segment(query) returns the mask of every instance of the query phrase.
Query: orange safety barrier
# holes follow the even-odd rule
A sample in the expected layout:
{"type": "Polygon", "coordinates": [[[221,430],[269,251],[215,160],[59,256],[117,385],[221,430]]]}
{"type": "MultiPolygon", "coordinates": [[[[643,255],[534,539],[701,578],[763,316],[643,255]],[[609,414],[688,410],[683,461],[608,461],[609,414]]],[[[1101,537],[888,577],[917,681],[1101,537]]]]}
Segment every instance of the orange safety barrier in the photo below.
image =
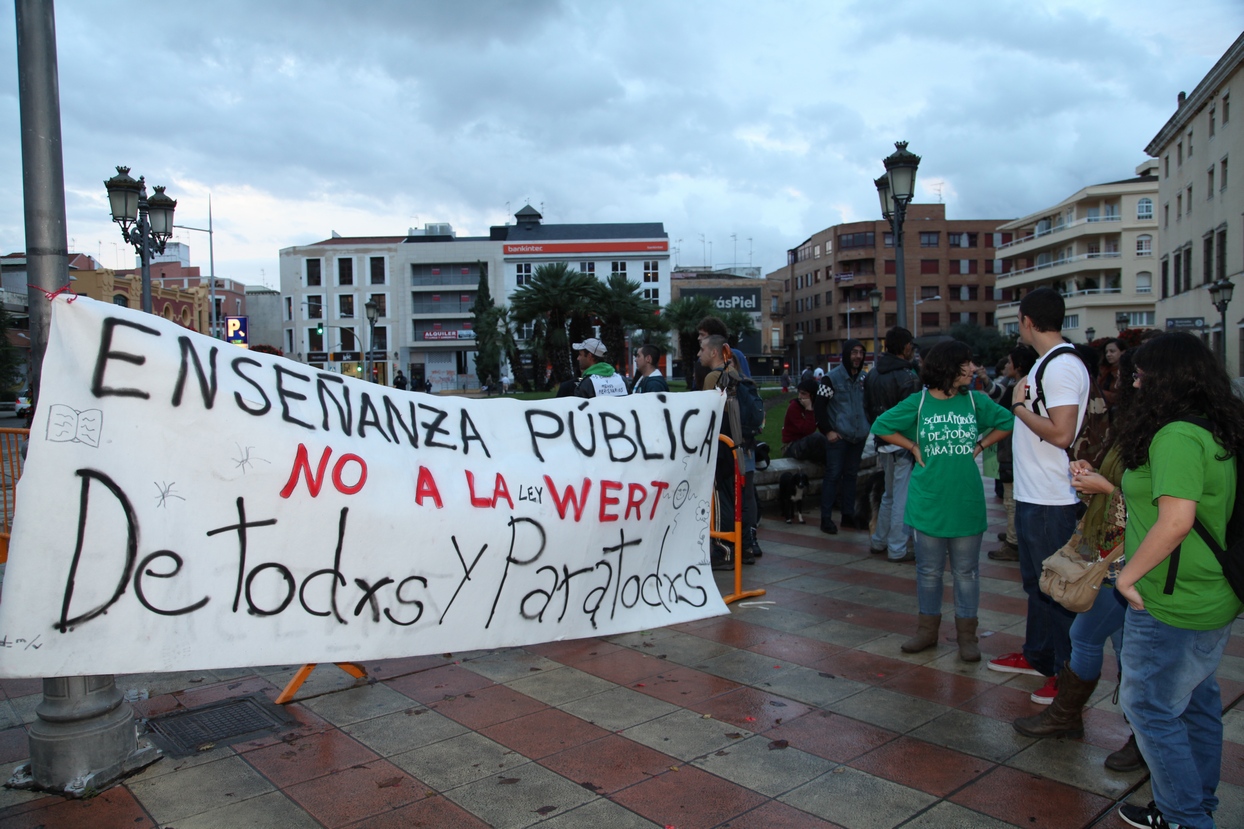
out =
{"type": "MultiPolygon", "coordinates": [[[[311,663],[301,666],[275,700],[275,704],[285,704],[291,701],[294,695],[316,667],[317,663],[311,663]]],[[[357,679],[367,678],[366,670],[362,667],[355,663],[342,662],[334,664],[343,671],[357,679]]]]}
{"type": "Polygon", "coordinates": [[[733,558],[734,572],[734,587],[732,593],[723,597],[723,601],[727,604],[746,598],[762,596],[767,592],[763,589],[742,591],[742,491],[744,476],[734,442],[726,435],[719,435],[719,439],[733,455],[735,473],[734,478],[734,531],[714,531],[711,527],[716,525],[716,505],[714,500],[710,513],[710,537],[732,542],[734,550],[733,558]]]}
{"type": "Polygon", "coordinates": [[[0,496],[0,563],[7,562],[8,550],[15,504],[15,489],[24,463],[20,450],[21,443],[28,437],[30,430],[25,428],[0,428],[0,496]]]}

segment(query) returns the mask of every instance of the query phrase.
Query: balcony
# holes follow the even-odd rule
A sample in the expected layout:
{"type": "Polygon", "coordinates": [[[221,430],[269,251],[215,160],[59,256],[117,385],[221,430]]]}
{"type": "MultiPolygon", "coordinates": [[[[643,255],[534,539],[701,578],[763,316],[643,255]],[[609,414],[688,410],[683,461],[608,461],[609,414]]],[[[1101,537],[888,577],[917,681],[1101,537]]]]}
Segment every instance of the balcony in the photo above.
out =
{"type": "Polygon", "coordinates": [[[1039,231],[1024,237],[1015,239],[996,248],[999,251],[1017,246],[1037,239],[1064,233],[1073,229],[1099,225],[1103,223],[1117,223],[1122,221],[1121,215],[1114,214],[1106,216],[1090,217],[1055,226],[1043,231],[1039,231]]]}
{"type": "Polygon", "coordinates": [[[1000,286],[1018,277],[1042,271],[1053,270],[1052,274],[1043,274],[1043,278],[1055,279],[1083,271],[1088,271],[1119,268],[1115,260],[1123,258],[1121,252],[1098,252],[1067,257],[1031,267],[996,275],[996,282],[1000,286]]]}

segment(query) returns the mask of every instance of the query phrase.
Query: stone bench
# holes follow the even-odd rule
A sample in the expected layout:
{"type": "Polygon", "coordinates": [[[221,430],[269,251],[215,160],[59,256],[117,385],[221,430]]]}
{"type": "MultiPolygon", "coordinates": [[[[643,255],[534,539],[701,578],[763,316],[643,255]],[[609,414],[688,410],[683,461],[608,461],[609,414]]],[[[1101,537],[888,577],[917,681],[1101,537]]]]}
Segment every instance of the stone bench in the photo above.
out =
{"type": "MultiPolygon", "coordinates": [[[[779,497],[780,479],[784,472],[802,472],[808,476],[809,484],[805,497],[819,496],[824,475],[824,466],[813,462],[780,457],[781,447],[771,448],[771,463],[767,469],[755,471],[753,480],[761,506],[768,504],[777,504],[779,497]]],[[[858,477],[863,478],[871,475],[877,466],[876,455],[872,439],[869,439],[861,459],[858,477]]]]}

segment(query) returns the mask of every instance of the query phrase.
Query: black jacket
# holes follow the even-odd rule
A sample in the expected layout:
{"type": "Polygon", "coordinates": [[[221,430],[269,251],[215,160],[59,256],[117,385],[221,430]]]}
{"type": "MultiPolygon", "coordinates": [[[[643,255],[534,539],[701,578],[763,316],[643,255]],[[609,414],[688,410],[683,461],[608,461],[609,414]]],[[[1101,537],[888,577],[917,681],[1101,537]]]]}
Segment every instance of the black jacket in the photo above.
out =
{"type": "Polygon", "coordinates": [[[865,410],[870,422],[920,388],[919,381],[911,362],[889,353],[882,353],[872,371],[865,377],[864,388],[865,410]]]}

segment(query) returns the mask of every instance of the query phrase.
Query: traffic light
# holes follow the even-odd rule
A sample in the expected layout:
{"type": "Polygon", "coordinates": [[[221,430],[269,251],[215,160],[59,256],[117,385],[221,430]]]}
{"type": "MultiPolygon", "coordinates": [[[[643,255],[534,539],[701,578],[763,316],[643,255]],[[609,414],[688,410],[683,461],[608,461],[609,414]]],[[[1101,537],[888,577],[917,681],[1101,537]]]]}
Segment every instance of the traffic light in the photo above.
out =
{"type": "Polygon", "coordinates": [[[323,333],[323,323],[321,322],[317,324],[317,334],[322,335],[323,333]]]}

